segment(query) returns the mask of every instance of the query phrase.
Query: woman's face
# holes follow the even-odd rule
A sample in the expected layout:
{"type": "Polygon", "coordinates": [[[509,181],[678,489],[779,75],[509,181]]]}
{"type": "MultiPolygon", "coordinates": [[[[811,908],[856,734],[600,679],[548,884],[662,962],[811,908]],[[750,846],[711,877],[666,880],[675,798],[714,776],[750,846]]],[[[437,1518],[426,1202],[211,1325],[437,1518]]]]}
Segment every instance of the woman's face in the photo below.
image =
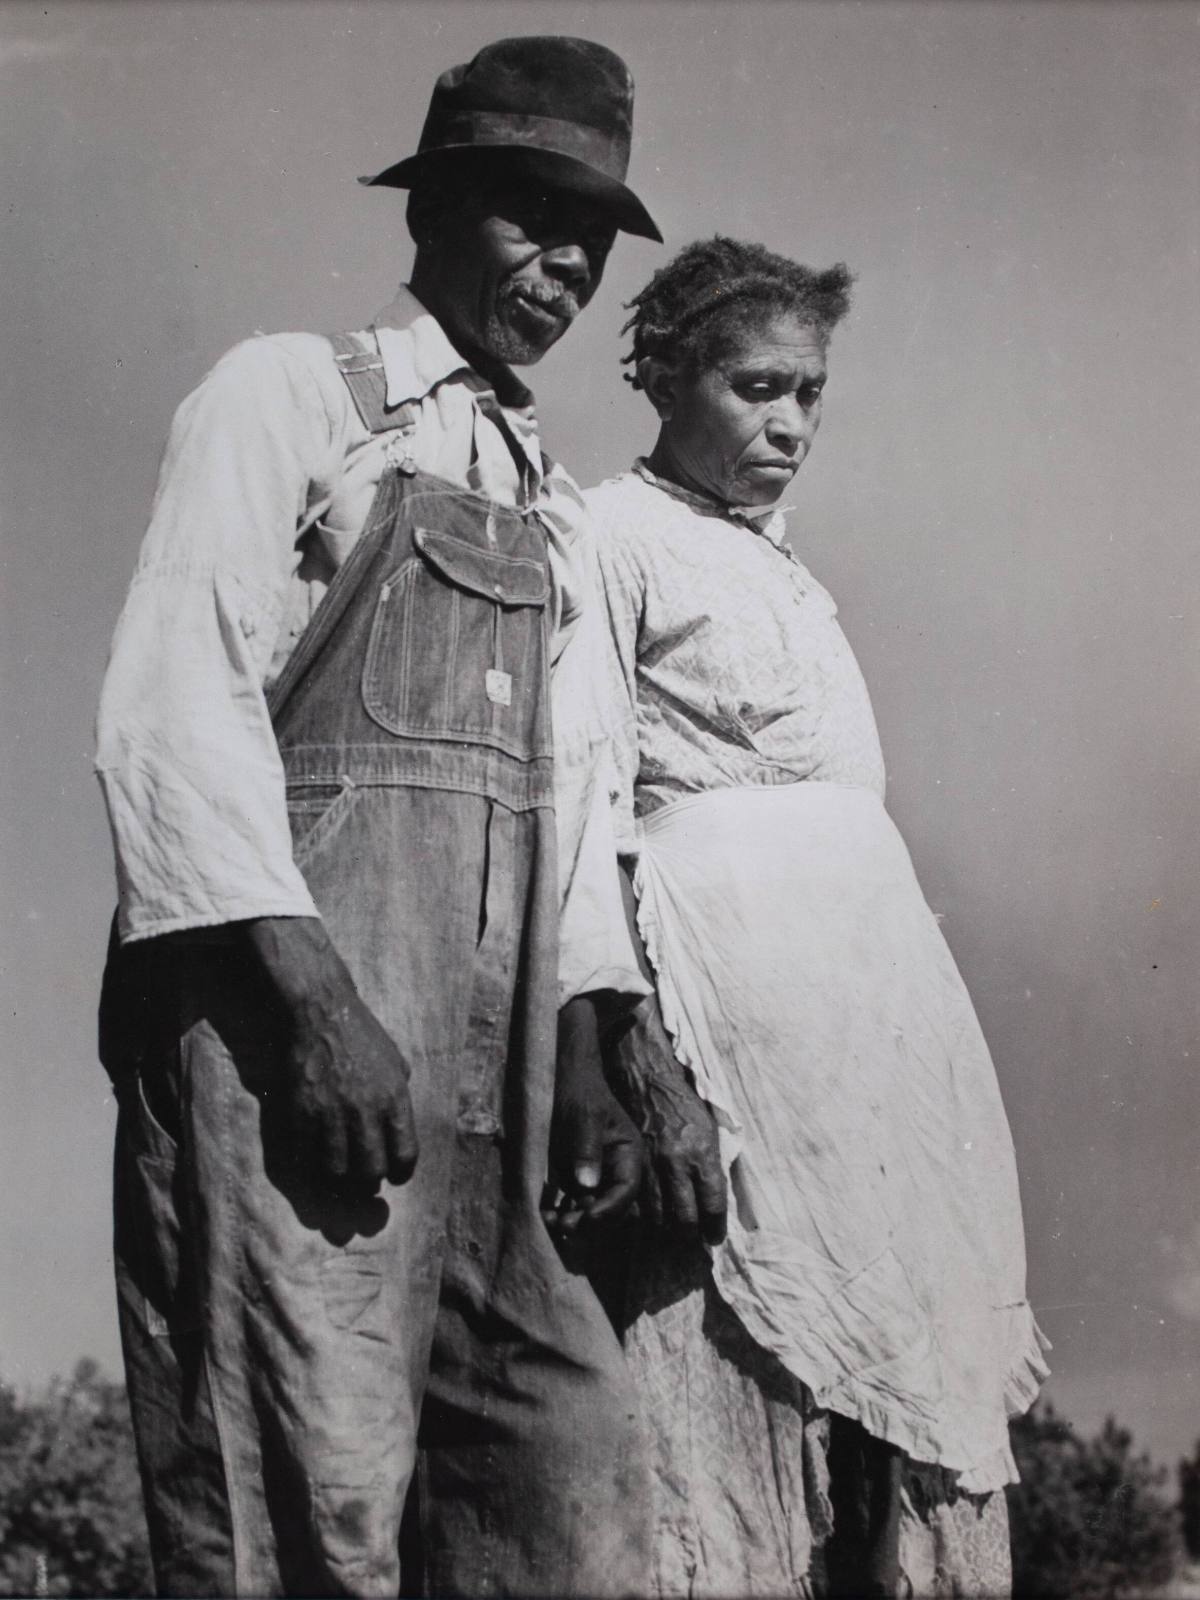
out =
{"type": "Polygon", "coordinates": [[[659,413],[668,454],[683,481],[730,505],[760,507],[778,500],[805,459],[820,422],[822,393],[827,373],[824,341],[818,329],[792,315],[770,317],[758,330],[743,333],[703,371],[663,367],[647,387],[659,413]]]}

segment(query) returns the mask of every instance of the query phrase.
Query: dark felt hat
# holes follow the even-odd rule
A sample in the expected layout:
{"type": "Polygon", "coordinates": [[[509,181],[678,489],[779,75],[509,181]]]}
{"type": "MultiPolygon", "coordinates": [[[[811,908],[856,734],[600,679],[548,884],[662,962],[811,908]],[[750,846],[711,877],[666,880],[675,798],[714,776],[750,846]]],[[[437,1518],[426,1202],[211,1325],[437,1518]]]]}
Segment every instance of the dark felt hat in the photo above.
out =
{"type": "Polygon", "coordinates": [[[503,152],[545,183],[595,198],[623,231],[660,241],[662,236],[640,200],[624,183],[630,152],[634,85],[627,66],[614,52],[594,42],[559,35],[507,38],[486,46],[469,63],[451,68],[437,79],[416,154],[360,182],[408,189],[421,173],[462,153],[498,155],[503,152]]]}

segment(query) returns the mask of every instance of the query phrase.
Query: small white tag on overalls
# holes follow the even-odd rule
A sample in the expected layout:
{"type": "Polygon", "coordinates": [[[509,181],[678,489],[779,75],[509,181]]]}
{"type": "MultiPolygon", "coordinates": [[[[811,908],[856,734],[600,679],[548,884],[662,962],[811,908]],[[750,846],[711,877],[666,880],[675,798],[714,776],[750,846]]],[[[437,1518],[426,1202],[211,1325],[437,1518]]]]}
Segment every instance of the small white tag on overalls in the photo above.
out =
{"type": "Polygon", "coordinates": [[[485,686],[487,697],[495,705],[510,706],[512,697],[512,679],[509,673],[495,669],[488,669],[485,674],[485,686]]]}

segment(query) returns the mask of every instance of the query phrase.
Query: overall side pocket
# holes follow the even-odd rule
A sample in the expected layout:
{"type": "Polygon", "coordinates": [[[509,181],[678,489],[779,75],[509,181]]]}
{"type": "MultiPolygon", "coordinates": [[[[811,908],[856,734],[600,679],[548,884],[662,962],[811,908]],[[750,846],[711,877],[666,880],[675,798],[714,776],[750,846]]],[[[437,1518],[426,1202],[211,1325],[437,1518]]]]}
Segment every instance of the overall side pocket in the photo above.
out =
{"type": "Polygon", "coordinates": [[[355,806],[360,790],[349,777],[333,782],[296,784],[290,781],[287,786],[287,807],[295,864],[301,867],[337,834],[355,806]]]}
{"type": "MultiPolygon", "coordinates": [[[[147,1063],[121,1086],[116,1158],[115,1217],[119,1281],[128,1302],[152,1339],[193,1331],[200,1325],[194,1287],[185,1265],[183,1240],[186,1230],[186,1157],[179,1141],[177,1118],[153,1106],[146,1079],[164,1067],[163,1061],[147,1063]],[[169,1131],[167,1120],[176,1125],[169,1131]]],[[[161,1099],[174,1095],[173,1087],[163,1081],[161,1099]]]]}

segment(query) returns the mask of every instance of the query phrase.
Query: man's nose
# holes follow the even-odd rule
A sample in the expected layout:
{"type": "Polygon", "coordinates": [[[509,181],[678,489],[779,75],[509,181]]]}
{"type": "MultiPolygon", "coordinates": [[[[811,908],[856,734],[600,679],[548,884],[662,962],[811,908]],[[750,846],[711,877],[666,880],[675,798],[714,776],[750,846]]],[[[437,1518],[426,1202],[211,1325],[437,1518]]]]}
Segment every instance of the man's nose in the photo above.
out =
{"type": "Polygon", "coordinates": [[[575,290],[585,287],[591,279],[591,270],[587,254],[582,245],[571,241],[564,241],[544,250],[542,254],[542,266],[546,273],[560,283],[575,290]]]}

